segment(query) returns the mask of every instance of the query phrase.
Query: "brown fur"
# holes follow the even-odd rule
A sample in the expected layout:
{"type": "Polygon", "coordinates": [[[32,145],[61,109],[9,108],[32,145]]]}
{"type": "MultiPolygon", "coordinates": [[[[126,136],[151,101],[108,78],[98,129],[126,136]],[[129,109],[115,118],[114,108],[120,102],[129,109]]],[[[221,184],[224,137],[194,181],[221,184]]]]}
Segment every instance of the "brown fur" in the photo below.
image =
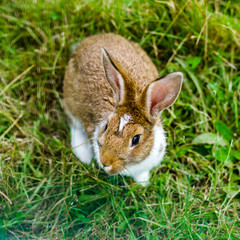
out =
{"type": "Polygon", "coordinates": [[[82,123],[89,137],[92,137],[95,126],[97,126],[102,119],[106,119],[115,107],[114,99],[112,90],[105,78],[104,73],[101,56],[101,48],[105,48],[109,53],[122,67],[130,78],[135,80],[136,90],[139,93],[147,83],[157,78],[158,73],[156,68],[147,55],[137,44],[129,42],[121,36],[110,33],[91,36],[82,41],[74,52],[70,60],[66,70],[64,84],[64,98],[66,108],[82,123]]]}

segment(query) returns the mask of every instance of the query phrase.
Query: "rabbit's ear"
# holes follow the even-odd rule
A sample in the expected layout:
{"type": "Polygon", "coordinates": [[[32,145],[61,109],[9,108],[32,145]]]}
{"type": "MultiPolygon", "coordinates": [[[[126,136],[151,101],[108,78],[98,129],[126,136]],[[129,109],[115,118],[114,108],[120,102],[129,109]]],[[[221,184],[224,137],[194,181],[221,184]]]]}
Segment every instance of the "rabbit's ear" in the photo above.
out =
{"type": "Polygon", "coordinates": [[[110,85],[114,91],[115,95],[115,99],[118,104],[122,103],[124,98],[124,93],[125,89],[124,88],[124,82],[123,77],[120,72],[116,65],[114,64],[113,60],[107,51],[103,48],[102,49],[102,58],[104,69],[105,75],[110,85]]]}
{"type": "Polygon", "coordinates": [[[141,97],[141,104],[145,106],[147,113],[154,117],[155,117],[163,110],[171,106],[176,100],[181,90],[182,83],[183,79],[183,74],[180,72],[175,72],[159,78],[157,79],[146,87],[141,97]]]}

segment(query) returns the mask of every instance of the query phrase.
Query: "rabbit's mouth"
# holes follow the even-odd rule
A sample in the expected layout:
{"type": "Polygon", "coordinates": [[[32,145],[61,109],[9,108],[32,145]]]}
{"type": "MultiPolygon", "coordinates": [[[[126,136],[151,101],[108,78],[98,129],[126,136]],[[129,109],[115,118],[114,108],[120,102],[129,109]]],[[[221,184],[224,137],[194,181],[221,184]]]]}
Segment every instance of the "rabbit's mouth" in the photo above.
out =
{"type": "Polygon", "coordinates": [[[125,165],[123,161],[113,157],[110,157],[107,153],[107,155],[105,154],[101,157],[100,155],[100,160],[102,168],[110,175],[114,175],[118,174],[124,169],[125,165]]]}

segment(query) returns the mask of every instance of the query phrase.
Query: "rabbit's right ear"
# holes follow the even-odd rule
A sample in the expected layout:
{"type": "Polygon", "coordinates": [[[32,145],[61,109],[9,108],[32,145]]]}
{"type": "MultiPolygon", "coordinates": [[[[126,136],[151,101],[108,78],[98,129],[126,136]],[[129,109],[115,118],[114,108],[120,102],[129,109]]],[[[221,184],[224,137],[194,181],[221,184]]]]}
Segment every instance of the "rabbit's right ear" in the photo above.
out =
{"type": "Polygon", "coordinates": [[[141,97],[141,103],[143,107],[143,109],[145,105],[146,113],[154,117],[158,117],[156,116],[163,110],[171,106],[176,100],[181,90],[181,88],[183,80],[183,74],[180,72],[175,72],[159,78],[154,81],[147,86],[144,91],[141,97]]]}
{"type": "Polygon", "coordinates": [[[123,102],[125,93],[124,85],[124,81],[122,76],[116,65],[115,65],[108,52],[103,48],[102,49],[102,58],[104,70],[106,78],[107,79],[115,94],[114,98],[115,98],[116,103],[120,104],[123,102]]]}

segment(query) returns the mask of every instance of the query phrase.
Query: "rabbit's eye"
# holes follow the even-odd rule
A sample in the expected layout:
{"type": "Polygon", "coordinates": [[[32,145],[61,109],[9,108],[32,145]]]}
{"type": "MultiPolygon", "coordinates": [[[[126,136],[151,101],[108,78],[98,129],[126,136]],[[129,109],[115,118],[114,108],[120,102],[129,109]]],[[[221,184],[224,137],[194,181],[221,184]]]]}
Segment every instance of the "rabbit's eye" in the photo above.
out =
{"type": "Polygon", "coordinates": [[[139,144],[139,142],[141,134],[139,134],[135,135],[132,139],[131,147],[132,146],[133,147],[139,144]]]}
{"type": "Polygon", "coordinates": [[[108,123],[105,125],[104,131],[105,133],[108,127],[108,123]]]}

